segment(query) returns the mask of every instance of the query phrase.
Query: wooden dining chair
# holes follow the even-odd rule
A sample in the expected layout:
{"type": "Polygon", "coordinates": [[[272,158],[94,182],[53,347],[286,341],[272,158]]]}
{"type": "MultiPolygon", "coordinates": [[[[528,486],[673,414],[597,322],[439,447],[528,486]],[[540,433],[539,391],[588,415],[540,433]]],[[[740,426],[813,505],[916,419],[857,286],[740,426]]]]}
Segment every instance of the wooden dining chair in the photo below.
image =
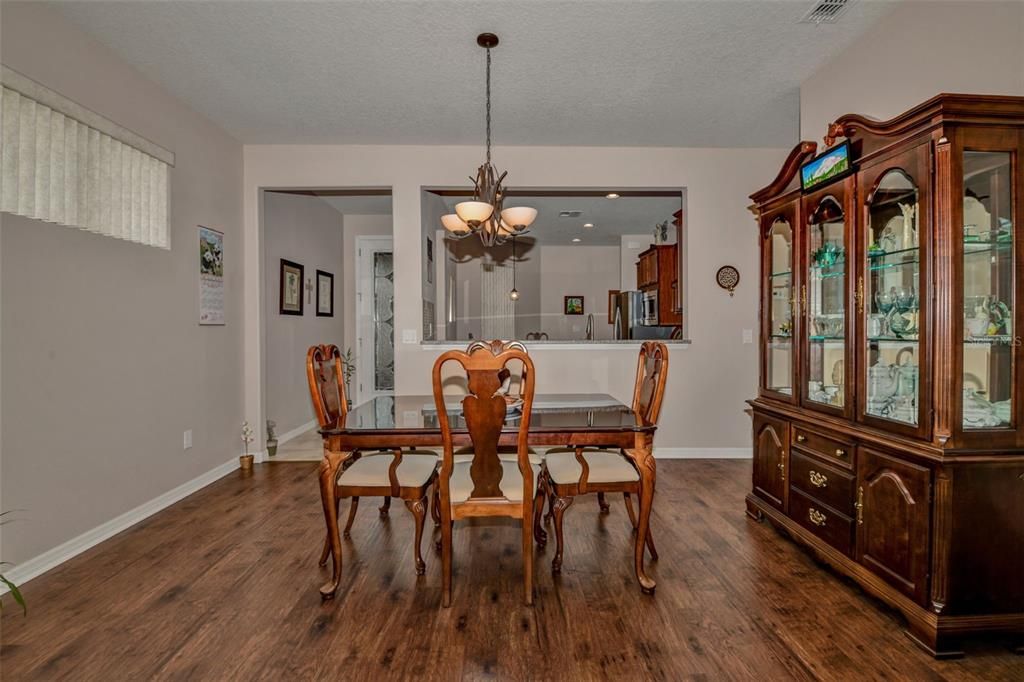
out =
{"type": "MultiPolygon", "coordinates": [[[[365,456],[361,451],[352,451],[343,463],[335,485],[336,497],[335,515],[339,514],[341,498],[351,498],[348,517],[342,534],[349,539],[360,498],[364,496],[384,496],[384,504],[380,509],[380,516],[388,516],[391,497],[401,498],[413,514],[415,521],[414,554],[417,574],[423,575],[425,567],[420,548],[424,521],[427,510],[428,488],[436,480],[437,454],[433,451],[396,449],[376,451],[365,456]]],[[[307,375],[313,406],[321,429],[333,428],[343,424],[348,412],[341,353],[337,346],[324,344],[310,347],[307,353],[307,375]]],[[[318,564],[324,566],[330,556],[330,539],[326,538],[318,564]]]]}
{"type": "MultiPolygon", "coordinates": [[[[602,496],[606,493],[622,492],[634,533],[638,526],[638,518],[632,506],[631,494],[640,494],[641,478],[636,464],[627,451],[571,446],[563,449],[549,450],[546,454],[541,483],[538,487],[534,509],[534,532],[537,543],[542,547],[546,544],[547,536],[541,522],[544,500],[547,496],[556,536],[556,553],[552,563],[552,571],[557,574],[561,569],[564,549],[563,518],[565,512],[577,496],[593,493],[598,493],[602,511],[608,510],[602,496]]],[[[632,404],[632,410],[643,424],[656,425],[659,417],[666,383],[668,366],[668,352],[665,343],[645,342],[640,348],[632,404]]],[[[658,556],[650,531],[645,537],[647,548],[654,560],[658,556]]],[[[653,437],[645,446],[653,447],[653,437]]]]}
{"type": "MultiPolygon", "coordinates": [[[[505,397],[507,401],[513,404],[522,400],[522,390],[528,370],[523,364],[518,377],[507,367],[501,370],[499,377],[502,383],[499,393],[505,397]]],[[[489,341],[477,340],[473,341],[468,345],[466,353],[470,354],[478,348],[489,348],[494,355],[506,350],[516,349],[528,354],[528,349],[522,342],[511,340],[502,340],[498,339],[489,341]]],[[[518,459],[515,447],[499,447],[499,459],[504,462],[514,462],[518,459]]],[[[455,462],[470,461],[472,457],[472,446],[466,446],[455,450],[455,462]]],[[[539,466],[543,460],[543,451],[530,446],[528,450],[531,463],[539,466]]]]}
{"type": "Polygon", "coordinates": [[[433,367],[433,391],[443,443],[442,461],[438,481],[440,493],[442,570],[442,605],[448,607],[451,602],[452,565],[452,537],[454,521],[471,517],[509,517],[520,520],[522,531],[525,603],[533,604],[533,544],[530,525],[533,517],[533,503],[540,467],[530,463],[527,439],[534,395],[534,368],[529,356],[517,347],[497,352],[489,345],[473,346],[470,353],[457,350],[448,351],[438,358],[433,367]],[[451,423],[442,386],[442,369],[447,362],[457,362],[467,374],[468,393],[461,402],[461,417],[473,446],[472,457],[467,461],[455,461],[451,423]],[[502,373],[511,361],[520,361],[525,368],[522,390],[522,405],[517,408],[519,419],[515,461],[501,461],[498,452],[498,441],[510,411],[509,404],[501,393],[502,373]]]}

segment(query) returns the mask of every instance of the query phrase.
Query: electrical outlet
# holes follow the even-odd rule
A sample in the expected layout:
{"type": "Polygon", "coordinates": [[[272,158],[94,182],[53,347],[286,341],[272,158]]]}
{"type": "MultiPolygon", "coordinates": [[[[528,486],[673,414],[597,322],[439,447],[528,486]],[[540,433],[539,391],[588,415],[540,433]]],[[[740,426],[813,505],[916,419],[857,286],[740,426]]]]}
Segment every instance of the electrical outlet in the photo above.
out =
{"type": "Polygon", "coordinates": [[[402,344],[417,344],[417,329],[403,329],[402,334],[402,344]]]}
{"type": "Polygon", "coordinates": [[[193,434],[191,429],[184,431],[183,438],[183,449],[187,450],[188,449],[192,448],[193,442],[193,434]]]}
{"type": "Polygon", "coordinates": [[[420,412],[412,410],[403,411],[403,426],[410,427],[422,426],[419,421],[420,412]]]}
{"type": "Polygon", "coordinates": [[[753,344],[753,329],[742,329],[742,340],[743,344],[753,344]]]}

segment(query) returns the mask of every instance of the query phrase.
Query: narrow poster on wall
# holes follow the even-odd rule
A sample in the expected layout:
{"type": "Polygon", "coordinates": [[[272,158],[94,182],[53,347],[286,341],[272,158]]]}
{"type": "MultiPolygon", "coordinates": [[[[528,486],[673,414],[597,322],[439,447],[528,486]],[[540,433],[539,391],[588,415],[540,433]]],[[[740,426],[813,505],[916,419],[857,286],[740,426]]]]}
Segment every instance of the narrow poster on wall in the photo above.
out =
{"type": "Polygon", "coordinates": [[[223,247],[224,233],[199,225],[200,294],[200,325],[225,325],[224,306],[223,247]]]}

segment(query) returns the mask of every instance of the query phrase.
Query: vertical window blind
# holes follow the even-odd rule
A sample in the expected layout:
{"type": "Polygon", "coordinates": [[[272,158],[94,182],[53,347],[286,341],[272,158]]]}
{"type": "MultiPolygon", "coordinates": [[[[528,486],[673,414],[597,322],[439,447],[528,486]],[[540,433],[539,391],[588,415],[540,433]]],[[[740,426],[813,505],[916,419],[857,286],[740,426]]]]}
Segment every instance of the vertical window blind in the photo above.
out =
{"type": "Polygon", "coordinates": [[[169,169],[174,163],[174,154],[4,66],[0,119],[0,211],[85,230],[112,237],[166,249],[170,248],[169,211],[169,169]]]}

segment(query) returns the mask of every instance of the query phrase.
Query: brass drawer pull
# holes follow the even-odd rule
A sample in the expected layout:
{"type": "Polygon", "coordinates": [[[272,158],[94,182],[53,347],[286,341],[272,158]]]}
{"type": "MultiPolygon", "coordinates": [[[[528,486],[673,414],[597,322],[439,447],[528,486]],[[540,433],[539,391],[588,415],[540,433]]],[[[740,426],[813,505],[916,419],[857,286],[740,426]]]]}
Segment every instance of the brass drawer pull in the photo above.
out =
{"type": "Polygon", "coordinates": [[[825,526],[826,520],[826,516],[814,508],[810,508],[808,513],[809,519],[814,525],[821,527],[825,526]]]}
{"type": "Polygon", "coordinates": [[[807,438],[802,434],[797,434],[796,439],[797,443],[802,443],[806,442],[807,438]]]}
{"type": "Polygon", "coordinates": [[[823,488],[827,487],[827,483],[828,481],[827,476],[813,470],[809,471],[809,479],[811,484],[816,487],[823,488]]]}
{"type": "Polygon", "coordinates": [[[846,457],[847,453],[845,449],[840,448],[835,450],[835,456],[839,458],[843,458],[846,457]]]}
{"type": "Polygon", "coordinates": [[[858,490],[857,500],[855,504],[856,512],[856,518],[858,525],[863,525],[864,521],[863,519],[864,497],[864,489],[861,485],[858,490]]]}
{"type": "Polygon", "coordinates": [[[777,465],[777,467],[780,472],[780,476],[781,480],[785,480],[785,463],[780,461],[777,465]]]}

